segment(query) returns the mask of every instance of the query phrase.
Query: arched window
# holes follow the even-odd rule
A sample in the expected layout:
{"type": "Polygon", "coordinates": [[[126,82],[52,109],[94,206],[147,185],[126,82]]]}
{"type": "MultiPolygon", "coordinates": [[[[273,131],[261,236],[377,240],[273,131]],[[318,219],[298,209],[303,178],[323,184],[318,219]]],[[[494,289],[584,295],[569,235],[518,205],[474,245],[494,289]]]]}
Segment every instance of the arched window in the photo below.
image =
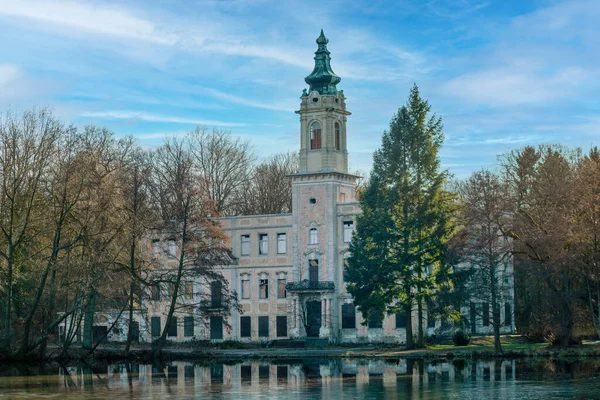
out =
{"type": "Polygon", "coordinates": [[[321,149],[321,127],[320,123],[315,121],[311,124],[310,129],[310,149],[312,150],[321,149]]]}
{"type": "Polygon", "coordinates": [[[341,146],[341,128],[339,123],[337,121],[335,124],[335,148],[336,150],[340,150],[341,146]]]}
{"type": "Polygon", "coordinates": [[[317,229],[315,228],[311,228],[309,231],[309,244],[318,244],[318,240],[317,229]]]}

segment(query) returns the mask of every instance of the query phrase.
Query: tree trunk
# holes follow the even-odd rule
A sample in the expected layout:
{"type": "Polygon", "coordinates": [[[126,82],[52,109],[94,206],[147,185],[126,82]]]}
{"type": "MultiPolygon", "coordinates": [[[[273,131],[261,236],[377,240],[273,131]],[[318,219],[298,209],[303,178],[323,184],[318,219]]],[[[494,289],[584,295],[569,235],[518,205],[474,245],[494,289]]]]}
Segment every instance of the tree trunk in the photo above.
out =
{"type": "Polygon", "coordinates": [[[9,252],[7,262],[7,269],[6,292],[6,298],[4,314],[4,330],[3,347],[6,352],[10,354],[11,338],[11,334],[12,306],[11,302],[13,294],[13,278],[14,250],[12,245],[9,245],[9,252]]]}
{"type": "Polygon", "coordinates": [[[95,310],[97,293],[94,287],[90,292],[84,313],[84,328],[82,344],[82,348],[87,349],[91,349],[93,346],[93,326],[95,310]]]}

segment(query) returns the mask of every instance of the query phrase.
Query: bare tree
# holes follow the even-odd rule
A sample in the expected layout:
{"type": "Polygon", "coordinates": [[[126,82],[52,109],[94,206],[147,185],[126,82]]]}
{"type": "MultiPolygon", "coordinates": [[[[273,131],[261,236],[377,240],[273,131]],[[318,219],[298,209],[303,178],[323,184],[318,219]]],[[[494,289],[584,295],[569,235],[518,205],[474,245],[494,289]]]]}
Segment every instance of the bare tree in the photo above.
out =
{"type": "Polygon", "coordinates": [[[236,207],[236,203],[240,198],[240,192],[246,188],[251,179],[251,166],[254,160],[254,156],[250,142],[232,138],[231,132],[215,129],[210,131],[205,127],[198,127],[186,137],[189,143],[191,161],[196,174],[203,177],[200,189],[214,202],[219,213],[226,215],[233,214],[236,207]]]}
{"type": "Polygon", "coordinates": [[[465,242],[464,257],[471,279],[468,287],[471,299],[481,303],[480,315],[484,322],[490,322],[493,329],[495,352],[501,354],[500,330],[503,325],[501,318],[501,300],[508,300],[512,271],[510,263],[512,251],[511,240],[508,235],[511,228],[512,214],[507,212],[508,202],[506,196],[506,189],[497,175],[487,170],[474,172],[466,181],[459,185],[459,193],[468,237],[465,242]],[[489,319],[491,306],[492,320],[489,319]]]}

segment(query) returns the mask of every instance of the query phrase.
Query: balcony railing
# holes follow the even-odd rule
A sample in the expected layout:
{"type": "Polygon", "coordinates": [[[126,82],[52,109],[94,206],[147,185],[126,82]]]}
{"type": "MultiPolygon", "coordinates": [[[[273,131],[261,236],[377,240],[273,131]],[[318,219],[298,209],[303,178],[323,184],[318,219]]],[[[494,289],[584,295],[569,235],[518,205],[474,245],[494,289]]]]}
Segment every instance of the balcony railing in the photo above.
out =
{"type": "Polygon", "coordinates": [[[311,281],[306,279],[298,282],[291,282],[286,284],[286,290],[291,292],[296,291],[296,292],[309,291],[333,291],[335,286],[333,281],[311,281]]]}

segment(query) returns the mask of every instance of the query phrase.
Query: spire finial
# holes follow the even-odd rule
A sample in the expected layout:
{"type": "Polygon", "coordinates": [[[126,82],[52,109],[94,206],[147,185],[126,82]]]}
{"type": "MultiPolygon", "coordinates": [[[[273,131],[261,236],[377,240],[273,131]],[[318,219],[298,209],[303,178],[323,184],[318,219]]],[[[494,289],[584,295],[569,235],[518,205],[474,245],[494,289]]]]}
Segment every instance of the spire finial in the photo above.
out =
{"type": "Polygon", "coordinates": [[[342,79],[332,71],[330,64],[330,53],[327,48],[327,45],[329,41],[324,34],[323,29],[322,28],[320,34],[316,41],[318,48],[314,55],[315,65],[312,73],[305,78],[305,82],[310,85],[310,91],[316,90],[321,94],[336,94],[337,90],[336,86],[342,79]]]}

